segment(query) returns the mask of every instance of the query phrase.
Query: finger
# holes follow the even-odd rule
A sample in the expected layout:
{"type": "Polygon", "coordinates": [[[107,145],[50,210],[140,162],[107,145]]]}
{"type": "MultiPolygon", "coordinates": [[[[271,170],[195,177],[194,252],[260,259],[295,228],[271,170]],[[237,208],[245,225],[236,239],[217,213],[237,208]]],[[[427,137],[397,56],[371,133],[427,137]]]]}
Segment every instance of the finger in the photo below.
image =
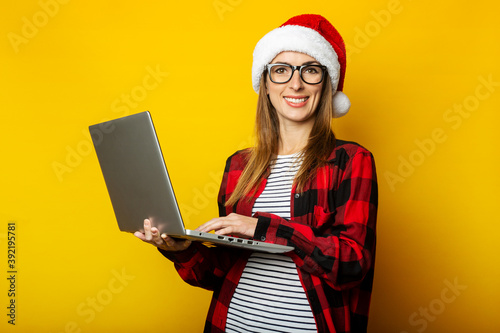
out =
{"type": "Polygon", "coordinates": [[[152,227],[154,228],[151,228],[152,238],[152,240],[155,245],[160,245],[164,244],[164,242],[162,238],[160,237],[158,229],[156,227],[152,227]]]}
{"type": "Polygon", "coordinates": [[[227,226],[229,227],[222,228],[218,230],[215,231],[215,234],[220,235],[232,235],[236,234],[236,229],[231,226],[227,226]]]}
{"type": "Polygon", "coordinates": [[[211,220],[198,227],[196,230],[198,231],[205,232],[209,232],[213,230],[217,230],[223,227],[224,225],[224,219],[222,218],[215,218],[211,220]]]}
{"type": "Polygon", "coordinates": [[[176,246],[175,245],[175,240],[172,238],[168,236],[164,233],[160,236],[164,243],[165,242],[167,246],[172,247],[176,246]]]}
{"type": "Polygon", "coordinates": [[[145,219],[144,222],[144,234],[145,238],[147,241],[151,241],[152,239],[151,227],[151,223],[149,219],[145,219]]]}
{"type": "Polygon", "coordinates": [[[166,243],[164,239],[160,235],[160,231],[156,228],[152,228],[151,231],[153,234],[153,241],[156,246],[164,246],[166,243]]]}
{"type": "Polygon", "coordinates": [[[144,234],[139,231],[136,231],[134,234],[134,236],[142,240],[142,241],[146,241],[145,240],[144,234]]]}
{"type": "Polygon", "coordinates": [[[197,231],[206,232],[208,231],[205,231],[209,229],[209,225],[213,220],[213,219],[199,226],[195,229],[197,231]]]}

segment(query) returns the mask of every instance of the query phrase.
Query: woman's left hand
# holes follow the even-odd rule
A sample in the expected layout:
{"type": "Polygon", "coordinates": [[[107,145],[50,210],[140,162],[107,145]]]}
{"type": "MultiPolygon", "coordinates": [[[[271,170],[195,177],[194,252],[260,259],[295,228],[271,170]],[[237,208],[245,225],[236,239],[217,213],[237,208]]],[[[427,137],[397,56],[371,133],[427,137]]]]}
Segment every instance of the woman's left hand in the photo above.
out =
{"type": "Polygon", "coordinates": [[[248,238],[252,238],[254,235],[258,219],[234,213],[232,213],[227,216],[223,217],[215,218],[205,223],[197,228],[196,230],[203,232],[209,232],[213,230],[215,234],[222,235],[233,235],[239,237],[248,238]]]}

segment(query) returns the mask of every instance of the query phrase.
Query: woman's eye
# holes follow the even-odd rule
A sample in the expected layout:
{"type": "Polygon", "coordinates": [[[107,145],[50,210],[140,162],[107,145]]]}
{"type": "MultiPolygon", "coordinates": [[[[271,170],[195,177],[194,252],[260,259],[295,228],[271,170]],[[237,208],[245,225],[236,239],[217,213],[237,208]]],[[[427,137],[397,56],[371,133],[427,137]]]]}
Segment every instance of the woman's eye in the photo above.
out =
{"type": "Polygon", "coordinates": [[[305,72],[309,74],[317,74],[318,72],[318,70],[314,67],[307,67],[306,69],[305,67],[305,72]]]}
{"type": "Polygon", "coordinates": [[[285,71],[287,71],[285,67],[276,67],[275,69],[275,73],[278,74],[283,74],[287,72],[285,71]]]}

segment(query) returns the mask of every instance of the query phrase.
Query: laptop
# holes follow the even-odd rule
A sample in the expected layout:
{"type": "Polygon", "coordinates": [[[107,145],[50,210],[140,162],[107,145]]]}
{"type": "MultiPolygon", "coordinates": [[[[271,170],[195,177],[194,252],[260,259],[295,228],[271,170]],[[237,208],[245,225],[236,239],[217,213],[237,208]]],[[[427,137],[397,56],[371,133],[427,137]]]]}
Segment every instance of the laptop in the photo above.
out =
{"type": "Polygon", "coordinates": [[[149,218],[153,226],[157,227],[159,231],[173,237],[193,240],[217,246],[218,245],[243,248],[270,253],[282,253],[292,251],[294,247],[268,243],[249,239],[214,234],[185,229],[180,211],[149,111],[139,113],[90,126],[89,129],[116,218],[120,230],[126,232],[144,231],[143,222],[145,218],[149,218]]]}

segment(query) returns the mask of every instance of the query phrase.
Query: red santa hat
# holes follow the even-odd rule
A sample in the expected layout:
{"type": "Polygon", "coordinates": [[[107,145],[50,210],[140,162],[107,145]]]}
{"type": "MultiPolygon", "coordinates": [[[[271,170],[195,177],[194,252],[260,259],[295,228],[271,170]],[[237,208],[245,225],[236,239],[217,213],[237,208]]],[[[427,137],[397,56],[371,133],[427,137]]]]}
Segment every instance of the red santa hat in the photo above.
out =
{"type": "Polygon", "coordinates": [[[254,50],[253,56],[252,77],[253,88],[258,94],[261,77],[265,70],[266,66],[280,53],[286,51],[292,51],[304,53],[314,58],[323,65],[326,66],[332,83],[334,111],[334,117],[338,118],[344,115],[349,111],[350,105],[349,98],[342,92],[344,81],[346,65],[346,55],[345,46],[342,37],[334,27],[323,17],[319,15],[309,14],[305,14],[293,17],[279,27],[266,34],[257,44],[254,50]]]}

